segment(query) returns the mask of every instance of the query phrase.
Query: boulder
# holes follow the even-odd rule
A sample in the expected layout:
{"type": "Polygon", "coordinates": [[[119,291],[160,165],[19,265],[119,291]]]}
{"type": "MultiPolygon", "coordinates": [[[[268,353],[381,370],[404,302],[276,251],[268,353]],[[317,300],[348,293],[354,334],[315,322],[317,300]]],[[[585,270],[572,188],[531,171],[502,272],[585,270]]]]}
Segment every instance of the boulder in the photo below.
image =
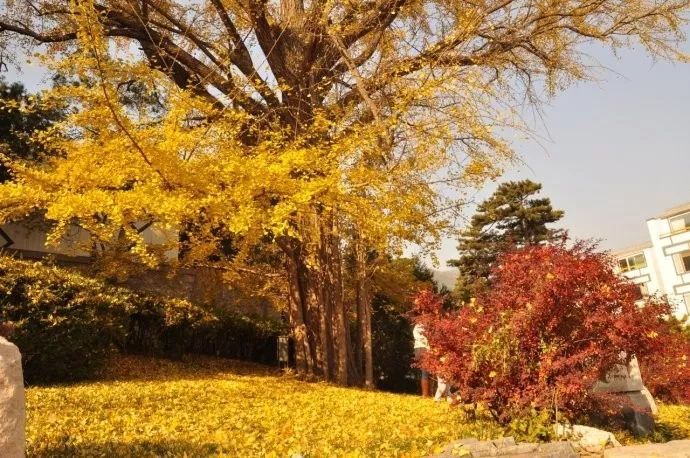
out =
{"type": "Polygon", "coordinates": [[[576,449],[591,453],[600,452],[609,447],[620,447],[621,445],[612,433],[592,427],[581,425],[566,425],[556,424],[554,428],[557,436],[568,440],[573,444],[576,449]]]}
{"type": "MultiPolygon", "coordinates": [[[[447,458],[463,456],[472,458],[490,456],[496,456],[498,452],[498,448],[494,441],[480,441],[475,438],[468,438],[459,440],[453,442],[446,447],[441,454],[436,456],[436,458],[447,458]]],[[[509,442],[504,442],[506,439],[499,439],[499,444],[507,444],[514,445],[515,443],[512,438],[508,438],[509,442]]]]}
{"type": "Polygon", "coordinates": [[[579,458],[579,455],[570,442],[564,441],[559,442],[554,442],[542,444],[539,447],[536,455],[533,456],[543,458],[579,458]]]}
{"type": "Polygon", "coordinates": [[[646,399],[648,404],[650,407],[652,415],[657,415],[658,413],[658,408],[655,401],[653,397],[646,387],[642,387],[644,388],[640,390],[640,394],[646,399]]]}
{"type": "Polygon", "coordinates": [[[25,440],[25,407],[24,388],[20,352],[15,345],[0,336],[0,457],[7,458],[16,458],[24,456],[25,440]]]}
{"type": "Polygon", "coordinates": [[[637,410],[631,407],[624,407],[622,410],[623,418],[627,429],[637,437],[644,437],[652,434],[655,429],[655,424],[653,416],[649,412],[637,410]]]}
{"type": "Polygon", "coordinates": [[[650,434],[654,431],[655,426],[653,414],[653,408],[648,399],[641,391],[634,392],[612,393],[608,395],[612,406],[618,411],[624,422],[627,429],[636,436],[646,436],[650,434]]]}

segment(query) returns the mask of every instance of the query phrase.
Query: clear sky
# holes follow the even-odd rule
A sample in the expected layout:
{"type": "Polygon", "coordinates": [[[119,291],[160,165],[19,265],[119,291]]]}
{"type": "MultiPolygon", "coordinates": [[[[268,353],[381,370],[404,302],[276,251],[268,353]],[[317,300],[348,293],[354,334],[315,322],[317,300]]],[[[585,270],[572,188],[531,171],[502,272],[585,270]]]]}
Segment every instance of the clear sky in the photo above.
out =
{"type": "MultiPolygon", "coordinates": [[[[597,57],[610,71],[600,71],[600,82],[579,83],[561,94],[544,109],[543,124],[536,128],[545,139],[540,142],[520,142],[517,149],[527,166],[508,170],[502,180],[527,178],[543,183],[544,194],[551,198],[555,207],[564,210],[566,215],[561,225],[568,228],[573,237],[602,239],[602,248],[615,249],[647,240],[645,220],[670,207],[690,201],[690,64],[654,62],[639,48],[622,53],[617,59],[608,52],[596,51],[597,57]]],[[[4,75],[8,81],[21,80],[31,89],[39,88],[43,76],[40,69],[28,67],[19,75],[13,70],[4,75]]],[[[444,268],[446,260],[457,256],[455,240],[446,240],[438,254],[444,268]]],[[[496,188],[494,184],[481,191],[479,196],[487,196],[496,188]]],[[[690,42],[683,47],[690,53],[690,42]]]]}
{"type": "MultiPolygon", "coordinates": [[[[598,60],[611,71],[601,70],[601,81],[581,83],[558,95],[545,109],[539,133],[548,138],[539,142],[522,142],[515,146],[527,166],[507,170],[501,180],[526,178],[543,183],[543,194],[551,198],[554,207],[566,211],[560,226],[568,228],[572,237],[601,239],[602,248],[614,250],[648,240],[645,221],[671,207],[690,201],[690,64],[654,62],[638,47],[620,54],[618,60],[608,52],[597,52],[598,60]]],[[[455,240],[446,240],[438,255],[442,262],[457,255],[455,240]]],[[[487,196],[496,188],[494,184],[481,191],[480,196],[487,196]]],[[[690,41],[683,48],[690,53],[690,41]]]]}

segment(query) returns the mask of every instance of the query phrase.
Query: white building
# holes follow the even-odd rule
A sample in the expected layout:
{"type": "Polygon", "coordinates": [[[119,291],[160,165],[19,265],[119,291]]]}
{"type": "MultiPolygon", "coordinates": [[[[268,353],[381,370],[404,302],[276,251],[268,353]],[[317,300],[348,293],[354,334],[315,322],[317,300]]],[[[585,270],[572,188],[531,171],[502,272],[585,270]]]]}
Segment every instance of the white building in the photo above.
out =
{"type": "MultiPolygon", "coordinates": [[[[88,263],[92,261],[90,252],[98,250],[90,236],[89,232],[75,225],[70,226],[66,234],[61,238],[57,244],[48,244],[47,237],[50,227],[42,218],[35,216],[22,221],[0,225],[0,254],[6,254],[25,259],[39,259],[50,256],[64,263],[88,263]]],[[[151,223],[140,223],[132,227],[143,237],[145,243],[151,246],[169,248],[164,251],[165,258],[172,261],[177,259],[178,253],[178,235],[176,231],[166,230],[151,223]]]]}
{"type": "Polygon", "coordinates": [[[618,267],[621,273],[639,286],[641,295],[661,294],[666,295],[676,307],[676,315],[680,318],[686,315],[690,315],[690,202],[671,209],[656,217],[649,219],[647,223],[650,239],[647,243],[618,251],[614,253],[619,262],[618,267]]]}

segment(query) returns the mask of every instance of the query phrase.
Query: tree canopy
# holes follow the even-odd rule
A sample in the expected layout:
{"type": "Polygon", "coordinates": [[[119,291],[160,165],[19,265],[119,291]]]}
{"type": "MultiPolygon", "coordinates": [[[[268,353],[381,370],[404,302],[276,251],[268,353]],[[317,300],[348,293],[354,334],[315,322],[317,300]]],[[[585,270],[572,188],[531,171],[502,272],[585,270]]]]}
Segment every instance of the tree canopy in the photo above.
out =
{"type": "Polygon", "coordinates": [[[72,81],[42,95],[45,102],[69,105],[71,114],[40,139],[65,153],[40,167],[18,160],[10,164],[18,181],[0,186],[0,220],[12,220],[40,207],[55,224],[50,240],[55,241],[74,223],[84,228],[101,246],[124,240],[131,255],[152,267],[166,260],[160,254],[172,246],[152,247],[135,228],[135,222],[150,222],[174,232],[187,227],[184,263],[207,262],[221,240],[233,239],[233,257],[220,260],[228,271],[244,266],[259,243],[269,243],[282,252],[293,333],[297,342],[299,371],[348,382],[372,384],[370,332],[363,332],[363,368],[352,364],[348,320],[354,316],[365,330],[370,329],[370,281],[380,256],[400,252],[406,244],[433,245],[451,225],[458,202],[452,197],[497,176],[501,166],[514,157],[508,141],[501,135],[523,127],[520,111],[574,82],[592,77],[591,62],[583,52],[584,44],[595,42],[617,49],[639,43],[654,57],[684,59],[678,48],[690,0],[482,0],[371,0],[13,0],[0,14],[1,47],[44,45],[43,64],[72,81]],[[349,274],[356,286],[357,313],[344,302],[344,286],[349,274]],[[131,103],[131,87],[148,103],[131,103]],[[343,269],[346,256],[356,260],[356,269],[343,269]]]}

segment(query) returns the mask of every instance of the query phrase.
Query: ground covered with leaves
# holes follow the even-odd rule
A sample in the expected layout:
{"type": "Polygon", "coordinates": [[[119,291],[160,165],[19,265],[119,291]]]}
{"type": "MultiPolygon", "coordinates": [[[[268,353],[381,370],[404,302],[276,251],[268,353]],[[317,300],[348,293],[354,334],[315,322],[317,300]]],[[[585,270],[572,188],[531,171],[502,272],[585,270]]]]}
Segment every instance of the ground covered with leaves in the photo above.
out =
{"type": "Polygon", "coordinates": [[[241,456],[289,456],[298,452],[308,456],[367,456],[424,455],[454,438],[469,436],[496,436],[502,433],[497,426],[481,422],[466,424],[457,410],[418,397],[340,388],[326,384],[302,382],[286,376],[280,376],[265,367],[220,360],[194,358],[194,362],[173,363],[167,361],[128,357],[117,362],[105,381],[58,387],[35,387],[28,390],[28,428],[29,454],[35,456],[93,455],[104,456],[216,455],[241,456]]]}
{"type": "MultiPolygon", "coordinates": [[[[488,419],[467,420],[460,410],[419,397],[341,388],[322,383],[304,383],[261,366],[216,359],[195,357],[193,361],[172,362],[147,358],[128,357],[115,361],[103,381],[59,387],[33,387],[28,389],[28,456],[289,456],[299,453],[307,457],[354,456],[422,456],[433,452],[451,440],[465,437],[494,438],[507,433],[488,419]]],[[[666,437],[690,437],[690,407],[662,406],[660,421],[666,437]]]]}

